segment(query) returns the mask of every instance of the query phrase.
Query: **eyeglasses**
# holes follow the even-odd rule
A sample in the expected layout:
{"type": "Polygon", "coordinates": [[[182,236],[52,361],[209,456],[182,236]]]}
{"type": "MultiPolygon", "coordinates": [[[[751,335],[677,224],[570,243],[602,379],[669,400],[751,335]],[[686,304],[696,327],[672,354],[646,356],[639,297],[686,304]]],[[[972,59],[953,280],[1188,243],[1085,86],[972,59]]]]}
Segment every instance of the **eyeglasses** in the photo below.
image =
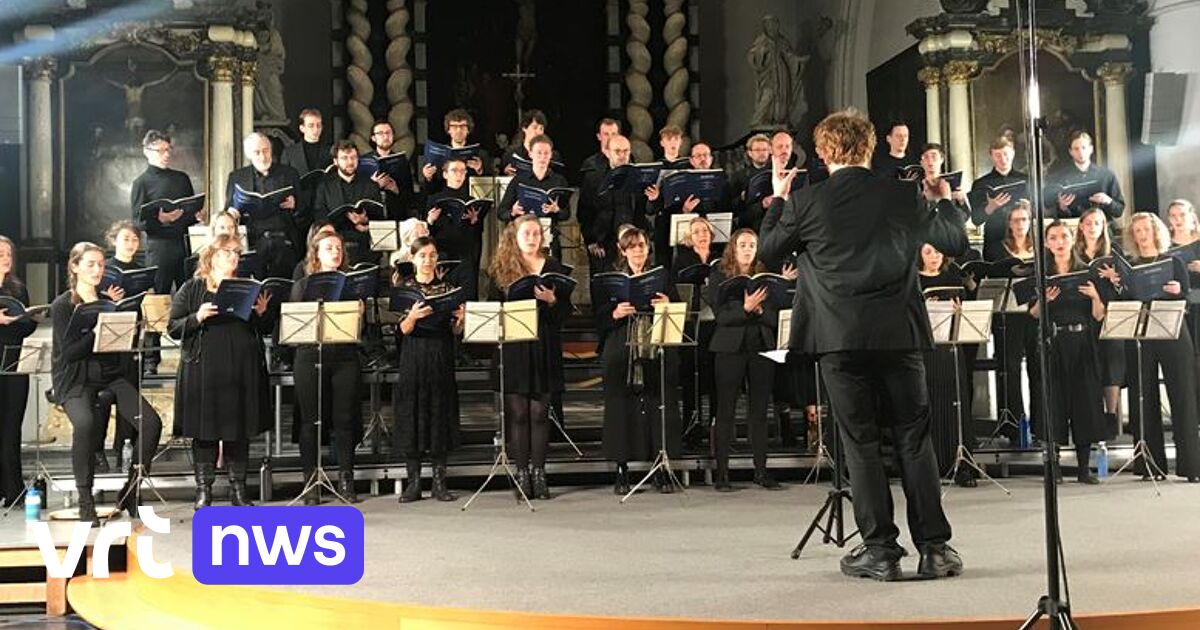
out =
{"type": "Polygon", "coordinates": [[[240,250],[233,248],[220,248],[214,253],[219,253],[236,257],[240,257],[240,250]]]}
{"type": "Polygon", "coordinates": [[[373,136],[389,136],[394,134],[391,130],[383,130],[377,131],[372,133],[373,136]]]}
{"type": "Polygon", "coordinates": [[[465,122],[452,122],[447,125],[447,128],[469,128],[469,124],[465,122]]]}
{"type": "Polygon", "coordinates": [[[445,172],[456,174],[466,174],[466,169],[462,167],[455,167],[453,168],[447,168],[445,172]]]}

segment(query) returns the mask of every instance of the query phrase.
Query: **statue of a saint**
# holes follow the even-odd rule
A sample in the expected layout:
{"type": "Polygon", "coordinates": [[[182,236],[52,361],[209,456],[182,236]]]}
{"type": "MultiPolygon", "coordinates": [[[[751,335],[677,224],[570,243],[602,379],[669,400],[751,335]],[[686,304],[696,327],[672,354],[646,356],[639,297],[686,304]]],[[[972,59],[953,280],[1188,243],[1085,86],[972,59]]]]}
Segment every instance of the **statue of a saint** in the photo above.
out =
{"type": "Polygon", "coordinates": [[[284,92],[281,79],[285,66],[286,55],[281,35],[275,27],[271,26],[267,29],[258,32],[256,36],[259,49],[257,64],[257,72],[254,93],[254,111],[257,124],[287,124],[288,120],[284,100],[284,92]]]}
{"type": "Polygon", "coordinates": [[[794,129],[799,126],[808,109],[801,78],[810,56],[797,54],[788,39],[781,33],[778,19],[771,15],[765,15],[762,21],[763,31],[754,41],[748,52],[748,61],[756,73],[755,110],[751,124],[754,128],[781,125],[794,129]]]}

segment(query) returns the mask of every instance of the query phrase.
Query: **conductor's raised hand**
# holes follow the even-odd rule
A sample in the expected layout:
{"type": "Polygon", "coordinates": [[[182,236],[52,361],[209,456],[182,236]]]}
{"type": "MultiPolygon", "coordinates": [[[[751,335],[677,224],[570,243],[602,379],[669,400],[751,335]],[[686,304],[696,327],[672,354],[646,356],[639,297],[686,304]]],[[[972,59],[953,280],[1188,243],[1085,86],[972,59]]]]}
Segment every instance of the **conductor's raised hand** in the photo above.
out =
{"type": "Polygon", "coordinates": [[[536,284],[533,289],[535,298],[546,303],[548,305],[553,306],[557,301],[557,297],[553,289],[546,288],[536,284]]]}
{"type": "Polygon", "coordinates": [[[271,298],[270,293],[264,291],[259,294],[255,301],[253,309],[257,315],[262,316],[266,311],[271,298]]]}
{"type": "Polygon", "coordinates": [[[787,200],[792,189],[792,185],[799,172],[796,168],[782,170],[773,170],[772,175],[772,182],[773,196],[787,200]]]}
{"type": "Polygon", "coordinates": [[[613,311],[612,318],[615,320],[619,320],[632,315],[636,312],[636,308],[629,302],[622,302],[617,304],[613,311]]]}
{"type": "Polygon", "coordinates": [[[202,303],[195,315],[198,322],[202,323],[209,318],[218,315],[219,311],[217,306],[211,302],[202,303]]]}
{"type": "Polygon", "coordinates": [[[744,294],[743,308],[746,313],[762,313],[762,305],[768,294],[766,286],[759,288],[753,292],[748,292],[744,294]]]}

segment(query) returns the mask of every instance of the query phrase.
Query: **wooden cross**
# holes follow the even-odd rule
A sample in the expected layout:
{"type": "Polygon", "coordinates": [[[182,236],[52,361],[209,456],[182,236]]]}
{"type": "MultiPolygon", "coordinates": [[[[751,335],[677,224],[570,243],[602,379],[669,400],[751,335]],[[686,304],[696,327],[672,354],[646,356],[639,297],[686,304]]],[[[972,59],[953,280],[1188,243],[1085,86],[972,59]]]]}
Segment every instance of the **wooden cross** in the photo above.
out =
{"type": "Polygon", "coordinates": [[[514,97],[517,107],[518,128],[520,125],[520,121],[523,115],[523,102],[524,98],[523,89],[523,84],[526,79],[531,79],[537,77],[536,73],[522,71],[522,67],[519,61],[515,64],[515,68],[512,72],[504,73],[500,76],[514,81],[515,85],[514,97]]]}

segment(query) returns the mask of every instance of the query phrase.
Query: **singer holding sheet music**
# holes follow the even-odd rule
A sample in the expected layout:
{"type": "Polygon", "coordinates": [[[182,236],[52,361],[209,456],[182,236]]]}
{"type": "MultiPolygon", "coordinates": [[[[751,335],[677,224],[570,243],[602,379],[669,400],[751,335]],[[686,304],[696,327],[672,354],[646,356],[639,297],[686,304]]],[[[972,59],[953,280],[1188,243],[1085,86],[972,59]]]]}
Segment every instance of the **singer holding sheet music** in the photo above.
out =
{"type": "MultiPolygon", "coordinates": [[[[356,344],[332,344],[321,347],[308,345],[298,347],[294,359],[297,400],[300,410],[300,441],[301,461],[305,479],[311,479],[316,467],[318,443],[315,423],[319,420],[332,427],[332,436],[337,448],[338,478],[338,493],[350,503],[358,503],[354,485],[354,457],[357,440],[355,423],[359,417],[361,373],[356,344]],[[318,361],[321,365],[319,383],[317,365],[318,361]],[[322,399],[322,408],[318,409],[318,398],[322,399]]],[[[305,265],[306,275],[293,285],[290,302],[310,301],[312,297],[305,297],[312,273],[346,270],[342,239],[339,234],[319,234],[309,241],[305,265]]],[[[318,505],[317,492],[304,495],[304,505],[318,505]]]]}
{"type": "Polygon", "coordinates": [[[989,156],[994,169],[974,181],[967,196],[971,210],[972,221],[977,225],[983,226],[985,252],[991,250],[1005,237],[1008,213],[1019,199],[1028,198],[1027,175],[1013,169],[1015,154],[1014,146],[1011,139],[1001,136],[990,145],[989,156]]]}
{"type": "MultiPolygon", "coordinates": [[[[464,149],[468,147],[468,139],[474,127],[473,117],[464,109],[454,109],[445,114],[443,120],[444,127],[449,139],[449,149],[464,149]]],[[[445,180],[442,176],[445,163],[439,164],[431,159],[427,149],[425,159],[420,171],[421,190],[430,196],[441,191],[445,185],[445,180]]],[[[486,151],[475,144],[474,155],[466,159],[464,163],[471,176],[492,175],[492,162],[486,151]]]]}
{"type": "MultiPolygon", "coordinates": [[[[97,354],[93,352],[96,334],[94,326],[85,329],[74,317],[80,307],[103,299],[97,292],[104,270],[104,251],[94,243],[80,242],[70,249],[67,264],[68,290],[56,298],[50,307],[53,326],[52,373],[55,400],[63,407],[74,430],[71,456],[73,474],[79,496],[79,520],[99,525],[92,493],[94,474],[94,453],[101,424],[94,414],[95,400],[99,392],[106,389],[114,395],[120,421],[138,423],[140,414],[144,413],[135,464],[140,463],[148,473],[162,430],[160,416],[142,396],[129,377],[125,354],[97,354]]],[[[118,496],[125,497],[120,507],[136,516],[137,493],[127,491],[136,469],[131,466],[129,478],[118,496]]]]}
{"type": "MultiPolygon", "coordinates": [[[[113,268],[123,271],[138,269],[135,258],[140,247],[142,233],[132,221],[119,221],[111,226],[105,238],[114,253],[106,261],[106,269],[113,268]]],[[[109,469],[107,460],[104,454],[104,440],[107,434],[113,400],[111,393],[103,390],[97,399],[96,417],[101,424],[98,433],[100,439],[96,447],[97,470],[105,474],[109,469]]],[[[136,443],[136,433],[130,430],[131,423],[118,422],[114,430],[113,449],[118,470],[124,466],[122,448],[126,438],[136,443]]],[[[113,285],[101,293],[110,300],[118,301],[126,297],[123,288],[113,285]]],[[[158,334],[145,332],[143,338],[153,335],[157,340],[158,334]]],[[[136,372],[131,372],[130,377],[131,381],[136,381],[136,372]]],[[[130,361],[129,367],[136,369],[137,365],[130,361]]]]}
{"type": "MultiPolygon", "coordinates": [[[[6,505],[11,505],[20,498],[23,491],[23,478],[21,468],[21,429],[25,413],[29,390],[29,377],[23,374],[7,374],[0,377],[0,497],[6,505]]],[[[22,315],[0,303],[0,350],[3,354],[7,369],[15,363],[20,354],[20,347],[26,338],[36,330],[37,324],[31,317],[22,315]]],[[[16,253],[15,245],[8,237],[0,235],[0,296],[14,300],[24,307],[29,307],[29,296],[25,285],[15,273],[16,253]]]]}
{"type": "MultiPolygon", "coordinates": [[[[398,329],[405,339],[399,344],[398,379],[393,392],[393,406],[395,450],[405,459],[408,482],[399,499],[401,504],[421,500],[420,474],[422,458],[428,455],[433,465],[432,497],[440,501],[454,501],[457,497],[448,490],[446,482],[446,462],[448,453],[457,447],[459,439],[458,392],[454,373],[455,361],[454,337],[462,332],[463,310],[461,305],[447,321],[432,320],[422,324],[423,319],[437,316],[425,302],[418,302],[402,317],[398,329]]],[[[398,285],[417,289],[427,299],[458,290],[437,275],[438,249],[430,237],[419,237],[410,247],[415,276],[400,280],[398,285]]]]}
{"type": "Polygon", "coordinates": [[[251,164],[232,170],[227,179],[225,207],[241,211],[234,199],[238,187],[247,192],[268,193],[291,187],[279,202],[266,201],[261,213],[241,212],[241,221],[248,225],[249,245],[257,254],[265,277],[286,277],[300,257],[294,214],[303,210],[298,203],[300,186],[299,173],[293,168],[273,159],[271,142],[263,133],[253,132],[245,137],[242,144],[244,153],[251,164]]]}
{"type": "Polygon", "coordinates": [[[535,282],[530,290],[527,282],[522,282],[518,292],[518,281],[529,276],[540,276],[553,273],[569,277],[569,269],[545,251],[541,226],[535,217],[526,215],[518,218],[505,227],[489,268],[493,288],[488,300],[497,301],[534,298],[538,301],[538,325],[536,341],[503,345],[505,409],[508,423],[508,449],[513,458],[518,483],[526,497],[545,500],[551,498],[545,471],[545,463],[549,440],[549,410],[553,396],[565,390],[562,353],[561,327],[572,308],[568,293],[558,291],[554,282],[535,282]]]}
{"type": "MultiPolygon", "coordinates": [[[[188,226],[196,221],[186,221],[182,209],[161,210],[153,217],[143,219],[140,208],[149,202],[162,199],[179,199],[192,196],[195,192],[188,174],[170,168],[172,153],[172,141],[170,136],[157,130],[149,130],[143,138],[143,153],[147,160],[147,169],[133,181],[130,194],[133,219],[148,236],[146,266],[157,266],[154,291],[161,295],[169,295],[174,287],[181,286],[186,279],[184,262],[188,255],[186,240],[188,226]]],[[[160,362],[159,353],[147,353],[143,361],[145,372],[154,374],[160,362]]],[[[152,348],[158,345],[159,337],[158,333],[146,333],[145,345],[152,348]]]]}
{"type": "Polygon", "coordinates": [[[1091,135],[1081,130],[1074,130],[1068,136],[1068,150],[1071,160],[1050,177],[1045,197],[1047,209],[1055,216],[1062,218],[1078,217],[1086,209],[1093,206],[1102,208],[1111,220],[1122,216],[1125,206],[1119,183],[1113,171],[1091,162],[1094,149],[1091,135]]]}
{"type": "Polygon", "coordinates": [[[394,220],[402,220],[414,215],[416,210],[411,166],[406,153],[395,150],[395,133],[392,124],[387,120],[378,120],[372,124],[371,143],[375,149],[362,157],[382,166],[380,160],[388,159],[391,165],[369,174],[372,181],[377,185],[386,209],[387,218],[394,220]]]}
{"type": "Polygon", "coordinates": [[[698,217],[691,220],[681,246],[677,250],[672,268],[673,284],[684,284],[693,286],[691,302],[688,307],[689,319],[699,318],[698,326],[690,321],[688,325],[698,331],[695,348],[681,349],[679,378],[682,391],[682,420],[686,424],[696,417],[701,430],[687,434],[689,446],[698,446],[708,437],[709,429],[714,423],[717,410],[713,355],[708,348],[715,329],[715,319],[711,308],[705,309],[704,287],[708,284],[711,265],[718,260],[723,245],[712,243],[716,230],[706,218],[698,217]],[[708,398],[710,417],[701,417],[701,396],[708,398]]]}
{"type": "MultiPolygon", "coordinates": [[[[1053,276],[1088,270],[1072,254],[1073,237],[1067,225],[1055,219],[1046,228],[1044,241],[1048,250],[1047,273],[1051,280],[1046,289],[1046,303],[1050,329],[1048,364],[1050,381],[1050,407],[1045,429],[1052,431],[1056,442],[1065,446],[1069,434],[1077,455],[1077,481],[1082,484],[1099,484],[1098,478],[1090,472],[1089,461],[1092,444],[1105,440],[1099,351],[1095,331],[1106,315],[1105,303],[1094,282],[1086,281],[1069,293],[1053,283],[1053,276]]],[[[1036,320],[1043,305],[1038,299],[1030,306],[1029,315],[1036,320]]]]}
{"type": "Polygon", "coordinates": [[[279,158],[283,165],[292,166],[301,176],[300,187],[297,191],[297,207],[292,213],[292,218],[297,234],[304,235],[314,219],[312,215],[313,199],[317,184],[322,175],[320,171],[330,166],[330,141],[322,141],[323,117],[319,110],[312,108],[306,108],[300,111],[298,128],[302,136],[300,141],[284,147],[279,158]]]}
{"type": "Polygon", "coordinates": [[[1197,311],[1197,302],[1200,298],[1197,294],[1200,289],[1200,219],[1193,204],[1186,199],[1172,200],[1167,209],[1167,218],[1171,234],[1172,252],[1181,256],[1187,263],[1188,274],[1192,289],[1188,297],[1189,302],[1186,319],[1189,331],[1193,338],[1195,354],[1200,362],[1200,315],[1197,311]]]}
{"type": "Polygon", "coordinates": [[[315,195],[314,210],[316,218],[326,218],[332,222],[343,239],[346,259],[351,267],[363,262],[378,263],[378,255],[370,250],[370,236],[368,226],[370,218],[366,209],[361,207],[355,209],[354,205],[363,200],[378,200],[380,194],[378,185],[369,176],[358,174],[358,148],[352,141],[343,140],[336,143],[332,149],[335,167],[334,172],[326,175],[319,184],[315,195]]]}
{"type": "Polygon", "coordinates": [[[770,288],[763,286],[754,291],[722,291],[722,283],[736,276],[750,276],[767,271],[757,255],[758,238],[750,228],[741,228],[731,235],[731,243],[711,273],[707,290],[710,304],[715,305],[716,327],[708,348],[715,356],[715,377],[718,390],[722,392],[718,400],[715,433],[716,476],[713,487],[720,492],[733,491],[729,476],[729,454],[735,431],[735,413],[739,394],[745,386],[748,397],[748,423],[754,464],[754,483],[766,489],[780,489],[780,484],[772,478],[766,467],[767,453],[767,408],[772,396],[774,381],[774,363],[758,353],[775,349],[779,307],[771,298],[770,288]]]}
{"type": "Polygon", "coordinates": [[[460,265],[456,268],[455,281],[463,289],[468,300],[475,300],[479,296],[478,283],[484,224],[482,211],[476,207],[469,207],[459,216],[443,209],[443,203],[449,199],[466,202],[471,200],[467,182],[468,166],[463,160],[451,159],[443,163],[442,172],[443,188],[429,196],[426,204],[429,208],[425,218],[432,234],[438,244],[439,256],[447,260],[460,260],[460,265]]]}
{"type": "MultiPolygon", "coordinates": [[[[660,356],[659,349],[649,344],[651,315],[649,311],[641,312],[630,302],[616,303],[607,300],[593,306],[603,340],[604,417],[602,440],[605,457],[618,465],[613,493],[624,495],[630,491],[628,461],[652,461],[664,441],[669,456],[676,457],[681,449],[681,430],[678,405],[677,372],[677,351],[668,348],[660,356]],[[666,436],[661,435],[660,400],[660,360],[665,360],[666,398],[666,436]]],[[[622,233],[619,240],[620,261],[616,270],[631,275],[649,271],[650,242],[648,233],[639,228],[629,228],[622,233]]],[[[672,284],[668,284],[662,292],[656,293],[650,304],[679,301],[672,284]]],[[[674,492],[665,470],[660,470],[653,480],[654,486],[662,493],[674,492]]]]}
{"type": "Polygon", "coordinates": [[[589,268],[592,274],[612,269],[618,257],[618,229],[625,224],[631,224],[649,232],[650,224],[646,215],[647,199],[642,191],[605,190],[606,179],[611,170],[630,162],[631,146],[628,138],[618,133],[607,137],[606,154],[608,160],[604,168],[587,171],[584,176],[579,207],[579,221],[589,256],[589,268]]]}
{"type": "MultiPolygon", "coordinates": [[[[1196,369],[1190,332],[1183,326],[1176,340],[1147,340],[1142,343],[1142,368],[1140,374],[1136,368],[1131,371],[1131,397],[1140,383],[1144,399],[1146,442],[1157,465],[1165,472],[1167,465],[1158,380],[1160,368],[1170,404],[1173,436],[1176,452],[1176,474],[1194,483],[1200,481],[1200,437],[1198,433],[1196,369]]],[[[1126,231],[1124,248],[1133,266],[1170,259],[1174,262],[1174,278],[1162,287],[1163,299],[1184,299],[1189,289],[1188,273],[1181,261],[1164,253],[1170,244],[1169,232],[1165,224],[1152,212],[1139,212],[1134,214],[1126,231]]],[[[1131,424],[1137,432],[1139,406],[1131,404],[1131,424]]],[[[1151,472],[1140,459],[1136,468],[1143,478],[1149,478],[1151,472]]],[[[1129,364],[1136,367],[1136,356],[1131,350],[1129,364]]]]}
{"type": "Polygon", "coordinates": [[[519,171],[515,174],[497,208],[497,218],[506,222],[526,214],[534,214],[550,218],[552,222],[551,233],[551,246],[554,257],[560,258],[560,246],[557,224],[571,218],[569,202],[564,199],[560,205],[559,196],[550,196],[549,201],[540,208],[527,208],[522,205],[518,194],[522,185],[544,190],[569,186],[565,176],[551,170],[551,161],[553,153],[553,141],[547,135],[538,135],[528,141],[530,158],[532,165],[531,171],[519,171]]]}
{"type": "Polygon", "coordinates": [[[201,254],[196,275],[173,296],[169,317],[169,330],[172,338],[181,341],[181,355],[175,393],[175,434],[191,438],[196,480],[195,509],[211,504],[219,442],[224,442],[223,453],[230,484],[230,502],[236,506],[252,505],[246,490],[246,481],[250,440],[267,428],[272,417],[261,335],[270,332],[273,323],[263,316],[268,306],[268,297],[264,292],[256,299],[248,322],[235,315],[220,313],[214,302],[222,280],[235,278],[242,245],[236,237],[220,234],[201,254]]]}
{"type": "MultiPolygon", "coordinates": [[[[1093,268],[1098,278],[1096,287],[1105,303],[1116,298],[1119,281],[1112,257],[1121,251],[1118,243],[1112,241],[1106,215],[1103,210],[1094,207],[1084,211],[1077,226],[1072,253],[1078,264],[1093,268]]],[[[1100,373],[1104,394],[1105,421],[1104,434],[1106,440],[1114,437],[1120,432],[1120,389],[1126,385],[1126,363],[1125,342],[1113,339],[1099,339],[1099,327],[1093,327],[1097,342],[1097,349],[1100,359],[1100,373]]]]}
{"type": "Polygon", "coordinates": [[[791,185],[797,171],[777,170],[773,176],[774,200],[764,219],[759,255],[768,266],[777,266],[793,252],[800,251],[792,321],[791,349],[819,357],[819,366],[842,439],[852,486],[855,519],[865,543],[841,559],[843,574],[891,581],[900,577],[899,560],[904,555],[893,519],[893,506],[880,448],[882,426],[891,425],[908,507],[910,532],[921,555],[917,573],[930,579],[961,574],[961,557],[947,544],[952,531],[942,509],[936,459],[929,436],[929,403],[925,386],[922,353],[931,347],[931,331],[917,281],[916,259],[920,242],[928,242],[946,255],[959,255],[969,248],[962,215],[952,203],[949,183],[940,179],[922,195],[916,184],[874,175],[868,168],[875,140],[875,129],[863,114],[850,110],[831,114],[818,124],[814,133],[817,154],[827,165],[831,177],[792,194],[791,185]],[[936,200],[932,213],[926,201],[936,200]]]}

